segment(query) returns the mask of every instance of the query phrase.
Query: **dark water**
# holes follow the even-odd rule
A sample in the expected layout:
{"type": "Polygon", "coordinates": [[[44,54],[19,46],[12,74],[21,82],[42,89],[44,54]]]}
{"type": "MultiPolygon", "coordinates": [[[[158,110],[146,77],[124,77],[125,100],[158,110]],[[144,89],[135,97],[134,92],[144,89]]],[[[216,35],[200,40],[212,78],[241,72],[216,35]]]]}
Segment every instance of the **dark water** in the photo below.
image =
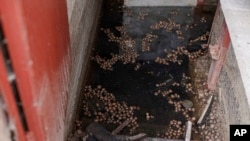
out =
{"type": "MultiPolygon", "coordinates": [[[[144,132],[151,136],[155,136],[159,132],[166,129],[170,120],[176,119],[185,122],[185,119],[181,113],[176,113],[173,106],[168,104],[167,99],[160,96],[154,96],[155,91],[160,90],[156,86],[156,84],[171,80],[171,82],[181,82],[183,72],[187,75],[189,74],[189,61],[187,56],[179,56],[184,62],[180,65],[171,62],[169,66],[161,64],[155,62],[156,57],[163,57],[167,54],[163,50],[173,50],[180,46],[185,46],[187,50],[191,52],[201,49],[201,44],[208,42],[206,41],[198,41],[189,46],[189,42],[210,30],[213,18],[214,8],[206,11],[204,11],[190,7],[156,7],[152,8],[140,7],[129,8],[132,13],[131,15],[124,11],[121,4],[104,2],[103,13],[101,17],[99,27],[97,33],[96,46],[93,50],[92,55],[98,54],[102,57],[110,58],[110,53],[119,54],[120,50],[117,43],[108,42],[109,37],[100,30],[101,27],[105,29],[109,28],[115,35],[119,36],[121,34],[114,27],[119,26],[126,25],[126,33],[136,41],[136,49],[139,55],[135,63],[124,64],[119,61],[114,65],[112,71],[104,70],[94,61],[90,61],[91,65],[89,79],[86,84],[94,87],[101,84],[106,90],[114,94],[118,101],[124,101],[129,105],[138,106],[141,108],[135,114],[138,118],[138,122],[140,126],[137,130],[137,132],[144,132]],[[173,31],[168,33],[165,29],[153,30],[149,27],[162,20],[166,20],[169,18],[181,25],[183,40],[178,39],[178,35],[173,31]],[[151,51],[147,52],[141,52],[141,41],[147,33],[151,33],[159,37],[153,41],[151,47],[151,51]],[[155,117],[148,121],[145,118],[145,113],[148,112],[155,117]],[[140,13],[144,13],[148,14],[143,19],[140,19],[140,13]],[[138,70],[134,70],[137,63],[141,66],[138,70]],[[205,17],[206,22],[201,22],[201,17],[205,17]],[[193,28],[186,29],[187,24],[188,25],[193,28]]],[[[172,89],[173,93],[177,93],[181,96],[181,100],[188,99],[193,99],[187,95],[184,87],[175,87],[170,84],[165,86],[164,89],[172,89]]]]}

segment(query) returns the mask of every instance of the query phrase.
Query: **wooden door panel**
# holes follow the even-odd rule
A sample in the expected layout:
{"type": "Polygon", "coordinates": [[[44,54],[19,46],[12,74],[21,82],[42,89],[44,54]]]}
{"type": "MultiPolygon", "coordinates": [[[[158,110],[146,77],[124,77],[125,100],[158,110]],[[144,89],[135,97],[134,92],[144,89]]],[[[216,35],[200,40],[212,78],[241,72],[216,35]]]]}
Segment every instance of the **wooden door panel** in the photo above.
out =
{"type": "Polygon", "coordinates": [[[2,24],[8,44],[8,48],[14,72],[16,76],[17,87],[19,92],[29,130],[26,134],[26,137],[28,134],[28,140],[43,141],[62,141],[63,139],[65,114],[68,94],[68,84],[70,63],[69,48],[69,36],[67,14],[66,1],[62,0],[44,0],[40,1],[32,0],[22,0],[18,1],[14,0],[0,0],[0,11],[2,24]]]}

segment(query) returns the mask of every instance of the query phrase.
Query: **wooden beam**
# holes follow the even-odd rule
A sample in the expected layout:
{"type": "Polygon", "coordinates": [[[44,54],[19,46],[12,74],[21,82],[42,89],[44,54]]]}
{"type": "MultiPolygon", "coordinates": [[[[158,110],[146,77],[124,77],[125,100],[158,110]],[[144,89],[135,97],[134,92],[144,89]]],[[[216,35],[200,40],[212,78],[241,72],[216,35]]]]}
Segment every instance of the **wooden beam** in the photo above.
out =
{"type": "Polygon", "coordinates": [[[186,128],[184,141],[190,141],[191,139],[192,123],[191,121],[187,121],[186,124],[186,128]]]}
{"type": "Polygon", "coordinates": [[[126,120],[114,130],[112,131],[112,135],[116,135],[124,128],[132,121],[129,119],[126,120]]]}
{"type": "Polygon", "coordinates": [[[201,124],[210,106],[212,101],[213,96],[212,94],[209,98],[205,107],[197,123],[200,124],[201,124]]]}

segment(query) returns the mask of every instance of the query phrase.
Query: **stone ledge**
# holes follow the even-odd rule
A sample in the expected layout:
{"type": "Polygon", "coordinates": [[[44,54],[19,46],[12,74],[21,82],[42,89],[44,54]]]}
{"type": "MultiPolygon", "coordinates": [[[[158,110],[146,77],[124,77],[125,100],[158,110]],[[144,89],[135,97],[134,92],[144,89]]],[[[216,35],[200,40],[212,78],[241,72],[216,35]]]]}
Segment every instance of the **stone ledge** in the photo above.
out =
{"type": "Polygon", "coordinates": [[[249,109],[250,105],[250,60],[249,62],[250,56],[249,57],[250,51],[250,21],[250,1],[242,0],[221,0],[221,7],[227,24],[231,39],[232,46],[235,54],[236,61],[238,65],[240,74],[243,82],[243,85],[245,90],[245,94],[247,98],[249,109]]]}

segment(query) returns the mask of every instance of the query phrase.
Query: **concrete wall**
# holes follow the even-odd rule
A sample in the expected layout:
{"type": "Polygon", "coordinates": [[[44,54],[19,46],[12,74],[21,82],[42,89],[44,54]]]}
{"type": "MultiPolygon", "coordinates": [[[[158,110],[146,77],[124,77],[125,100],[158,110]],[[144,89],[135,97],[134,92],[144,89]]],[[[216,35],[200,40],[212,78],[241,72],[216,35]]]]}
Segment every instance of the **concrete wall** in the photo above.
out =
{"type": "Polygon", "coordinates": [[[226,117],[230,124],[250,124],[250,114],[249,105],[247,100],[246,93],[243,83],[241,74],[240,73],[239,68],[235,54],[235,52],[234,48],[231,43],[229,49],[227,53],[227,57],[220,76],[219,87],[221,88],[221,92],[222,100],[224,107],[227,116],[226,117]]]}
{"type": "Polygon", "coordinates": [[[102,0],[67,0],[68,11],[69,25],[70,30],[71,50],[72,63],[71,70],[71,75],[69,95],[69,101],[67,109],[66,122],[66,131],[65,135],[67,136],[71,131],[77,114],[78,109],[77,109],[79,102],[79,98],[81,94],[81,86],[83,85],[87,67],[87,63],[89,59],[90,50],[93,45],[93,40],[95,36],[96,28],[99,16],[102,3],[102,0]]]}
{"type": "Polygon", "coordinates": [[[250,49],[249,51],[250,45],[250,40],[249,42],[250,36],[250,1],[246,0],[221,0],[221,5],[222,9],[228,28],[230,35],[233,48],[235,54],[235,58],[237,61],[239,68],[239,72],[241,75],[241,79],[242,79],[245,92],[249,105],[248,108],[250,108],[250,63],[249,59],[250,49]]]}
{"type": "Polygon", "coordinates": [[[226,60],[221,73],[220,78],[218,85],[219,89],[221,89],[220,100],[221,98],[220,104],[223,112],[222,113],[223,118],[225,123],[224,127],[225,129],[224,133],[225,133],[224,137],[229,137],[229,125],[232,124],[250,124],[250,115],[249,104],[247,100],[246,92],[244,87],[242,79],[242,75],[240,73],[239,68],[235,54],[235,52],[234,48],[231,43],[229,49],[229,51],[228,49],[226,60]]]}
{"type": "Polygon", "coordinates": [[[227,112],[229,124],[250,124],[250,86],[249,88],[250,80],[250,64],[249,59],[250,50],[249,52],[250,44],[249,40],[250,38],[249,31],[250,33],[250,15],[245,14],[250,12],[250,2],[243,0],[230,0],[230,4],[227,0],[221,0],[221,5],[225,20],[230,34],[231,42],[223,68],[220,78],[220,86],[222,89],[222,95],[224,98],[224,106],[227,112]]]}
{"type": "Polygon", "coordinates": [[[225,123],[225,132],[225,137],[229,137],[229,124],[250,124],[250,86],[249,88],[250,80],[250,63],[249,59],[250,49],[250,41],[249,43],[250,35],[250,2],[245,0],[221,0],[221,8],[224,16],[221,18],[224,18],[227,25],[230,36],[231,41],[223,67],[220,76],[219,80],[218,87],[221,91],[220,98],[220,102],[222,113],[223,119],[225,123]]]}
{"type": "Polygon", "coordinates": [[[5,114],[5,110],[4,108],[5,106],[0,96],[0,141],[11,141],[11,136],[7,121],[7,118],[5,114]]]}

